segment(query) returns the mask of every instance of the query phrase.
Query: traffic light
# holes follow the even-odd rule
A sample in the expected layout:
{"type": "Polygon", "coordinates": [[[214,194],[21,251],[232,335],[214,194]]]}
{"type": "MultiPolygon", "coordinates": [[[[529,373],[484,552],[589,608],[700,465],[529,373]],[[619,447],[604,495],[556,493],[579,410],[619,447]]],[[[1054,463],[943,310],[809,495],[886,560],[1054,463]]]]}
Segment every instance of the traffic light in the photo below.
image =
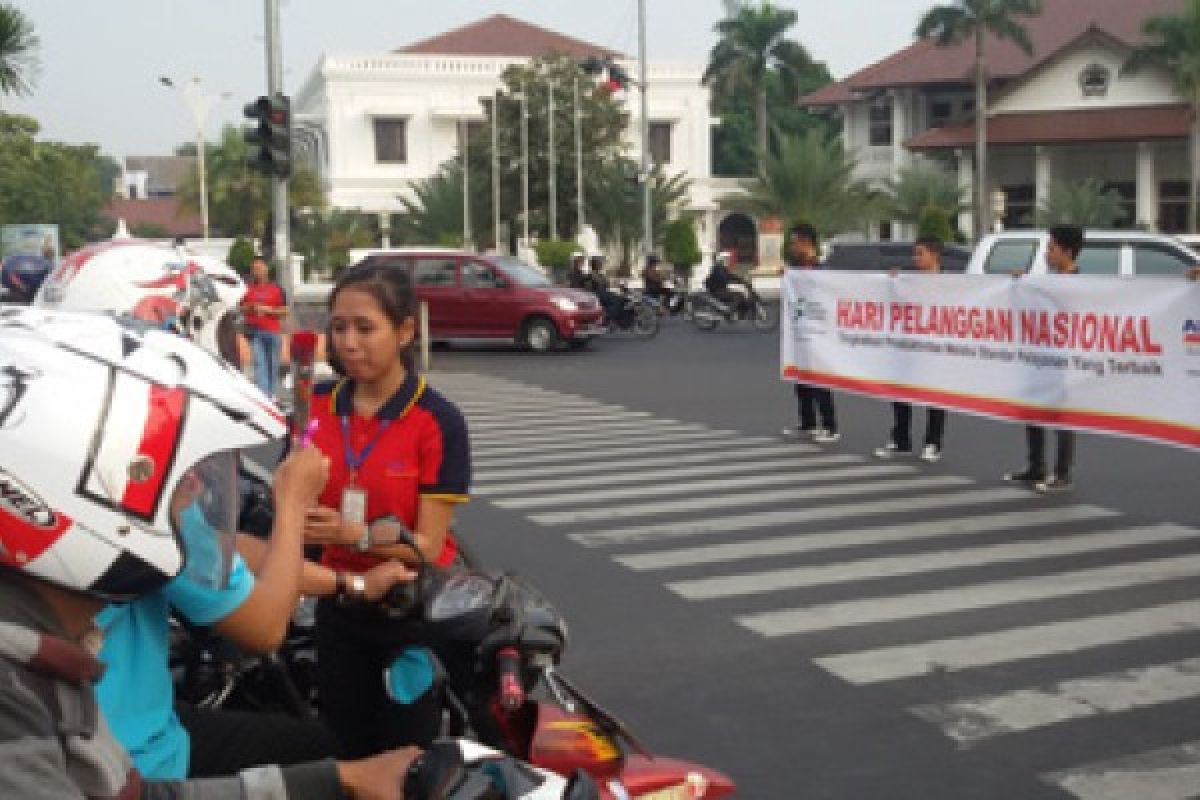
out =
{"type": "Polygon", "coordinates": [[[286,178],[290,176],[292,164],[292,147],[290,98],[280,94],[268,96],[261,96],[244,108],[245,117],[255,121],[255,126],[245,132],[245,140],[252,145],[257,145],[257,150],[248,157],[250,166],[265,174],[286,178]]]}

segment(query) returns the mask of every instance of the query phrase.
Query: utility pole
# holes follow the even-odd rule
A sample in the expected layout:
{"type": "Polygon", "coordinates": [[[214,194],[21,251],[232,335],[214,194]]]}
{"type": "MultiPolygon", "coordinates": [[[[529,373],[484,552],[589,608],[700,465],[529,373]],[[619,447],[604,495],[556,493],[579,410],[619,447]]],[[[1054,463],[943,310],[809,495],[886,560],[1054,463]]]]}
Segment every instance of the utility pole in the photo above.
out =
{"type": "Polygon", "coordinates": [[[463,117],[460,121],[462,169],[463,215],[463,241],[464,247],[470,248],[471,242],[470,207],[469,178],[469,166],[468,162],[469,148],[469,127],[467,117],[463,117]]]}
{"type": "Polygon", "coordinates": [[[197,153],[197,166],[199,178],[200,204],[203,238],[206,242],[210,237],[209,212],[206,169],[206,147],[204,133],[205,120],[213,104],[228,97],[229,92],[223,92],[218,95],[202,93],[200,77],[195,77],[182,87],[167,76],[159,76],[160,84],[177,92],[188,107],[194,123],[197,153]]]}
{"type": "MultiPolygon", "coordinates": [[[[290,252],[288,224],[287,179],[277,174],[271,177],[274,252],[280,264],[280,283],[290,301],[295,302],[296,282],[290,252]]],[[[265,20],[268,97],[283,96],[283,77],[279,15],[279,0],[264,0],[265,10],[265,20]]]]}
{"type": "Polygon", "coordinates": [[[552,76],[548,81],[548,156],[549,162],[548,191],[549,237],[552,241],[557,238],[556,158],[555,121],[555,84],[552,76]]]}
{"type": "Polygon", "coordinates": [[[528,101],[526,84],[522,80],[520,99],[521,131],[521,159],[522,181],[522,210],[524,247],[529,247],[530,234],[529,227],[529,124],[528,101]]]}
{"type": "Polygon", "coordinates": [[[574,93],[574,121],[577,194],[576,200],[577,208],[577,236],[582,236],[585,224],[584,203],[584,184],[582,138],[582,111],[581,107],[579,77],[575,76],[573,85],[574,93]]]}
{"type": "Polygon", "coordinates": [[[648,100],[646,16],[646,0],[639,0],[639,80],[641,115],[640,119],[641,139],[641,177],[643,184],[643,205],[644,245],[643,255],[649,255],[653,250],[652,190],[650,180],[649,127],[648,110],[648,100]]]}
{"type": "Polygon", "coordinates": [[[500,93],[497,89],[493,95],[491,107],[491,155],[492,177],[492,192],[494,248],[498,254],[503,252],[500,240],[501,236],[500,191],[500,175],[498,151],[498,120],[500,93]]]}

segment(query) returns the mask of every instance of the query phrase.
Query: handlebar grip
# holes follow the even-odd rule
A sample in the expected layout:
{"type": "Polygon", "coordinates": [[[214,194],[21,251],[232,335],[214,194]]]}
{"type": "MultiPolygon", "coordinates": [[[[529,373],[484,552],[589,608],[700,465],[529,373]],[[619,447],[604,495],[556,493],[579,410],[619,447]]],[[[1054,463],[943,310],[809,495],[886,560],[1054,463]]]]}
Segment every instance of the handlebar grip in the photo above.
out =
{"type": "Polygon", "coordinates": [[[514,712],[518,710],[525,704],[526,696],[520,679],[520,653],[512,646],[503,648],[497,652],[496,659],[499,681],[499,704],[507,712],[514,712]]]}

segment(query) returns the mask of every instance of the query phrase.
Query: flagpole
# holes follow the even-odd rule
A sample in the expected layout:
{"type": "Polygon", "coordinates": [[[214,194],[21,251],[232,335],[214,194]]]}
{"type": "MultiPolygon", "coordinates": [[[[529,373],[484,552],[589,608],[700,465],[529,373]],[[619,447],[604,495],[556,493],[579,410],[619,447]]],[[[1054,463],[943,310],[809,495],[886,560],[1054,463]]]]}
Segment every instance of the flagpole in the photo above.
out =
{"type": "Polygon", "coordinates": [[[549,164],[548,189],[549,217],[548,221],[549,229],[548,233],[551,240],[557,238],[556,166],[555,109],[555,84],[552,76],[548,82],[548,154],[549,164]]]}
{"type": "Polygon", "coordinates": [[[646,32],[646,0],[639,0],[639,67],[640,79],[639,83],[641,112],[640,126],[641,140],[641,176],[643,183],[644,254],[648,256],[653,250],[653,233],[652,196],[650,180],[649,130],[648,107],[647,55],[646,32]]]}
{"type": "Polygon", "coordinates": [[[530,247],[529,217],[530,213],[529,204],[529,133],[528,126],[529,122],[528,103],[526,88],[526,83],[522,80],[520,97],[521,105],[520,111],[521,117],[521,143],[523,234],[524,247],[530,247]]]}
{"type": "Polygon", "coordinates": [[[577,221],[578,235],[582,236],[585,224],[584,203],[584,185],[582,135],[582,116],[580,88],[578,75],[574,79],[574,110],[576,165],[577,195],[576,199],[577,205],[577,221]]]}
{"type": "Polygon", "coordinates": [[[505,252],[501,247],[500,180],[500,176],[498,152],[498,120],[500,93],[498,89],[493,95],[491,111],[492,196],[493,206],[494,248],[497,253],[505,252]]]}

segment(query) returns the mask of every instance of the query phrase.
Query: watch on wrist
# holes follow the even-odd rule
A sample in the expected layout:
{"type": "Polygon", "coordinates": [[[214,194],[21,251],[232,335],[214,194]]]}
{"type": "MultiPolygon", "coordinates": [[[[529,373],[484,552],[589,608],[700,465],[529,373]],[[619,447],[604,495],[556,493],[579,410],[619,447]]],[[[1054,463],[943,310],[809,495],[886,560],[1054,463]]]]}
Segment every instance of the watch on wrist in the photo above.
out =
{"type": "Polygon", "coordinates": [[[349,587],[346,594],[352,599],[361,601],[366,599],[366,580],[364,575],[360,574],[355,574],[347,576],[349,587]]]}

